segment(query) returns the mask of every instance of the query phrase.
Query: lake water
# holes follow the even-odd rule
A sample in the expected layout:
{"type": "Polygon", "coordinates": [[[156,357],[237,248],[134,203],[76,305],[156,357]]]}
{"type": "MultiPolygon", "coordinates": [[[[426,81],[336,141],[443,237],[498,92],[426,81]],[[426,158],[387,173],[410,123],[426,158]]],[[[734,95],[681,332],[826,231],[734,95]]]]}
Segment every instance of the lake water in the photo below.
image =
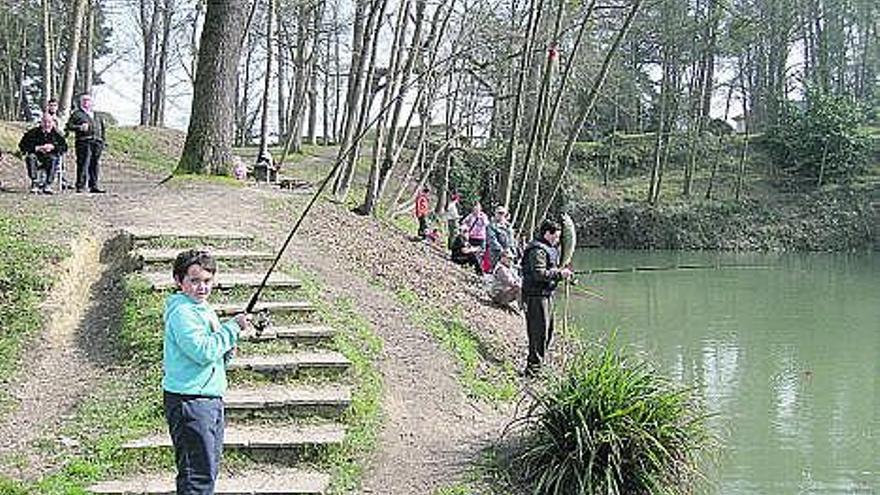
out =
{"type": "Polygon", "coordinates": [[[716,494],[880,494],[880,257],[876,254],[842,255],[818,254],[757,255],[753,254],[579,250],[574,260],[575,269],[654,267],[678,265],[701,265],[713,267],[580,275],[580,283],[603,297],[571,297],[570,310],[574,321],[585,328],[585,339],[603,339],[610,329],[618,329],[617,340],[645,354],[664,374],[701,391],[710,412],[716,415],[710,423],[722,438],[723,450],[712,477],[716,494]]]}

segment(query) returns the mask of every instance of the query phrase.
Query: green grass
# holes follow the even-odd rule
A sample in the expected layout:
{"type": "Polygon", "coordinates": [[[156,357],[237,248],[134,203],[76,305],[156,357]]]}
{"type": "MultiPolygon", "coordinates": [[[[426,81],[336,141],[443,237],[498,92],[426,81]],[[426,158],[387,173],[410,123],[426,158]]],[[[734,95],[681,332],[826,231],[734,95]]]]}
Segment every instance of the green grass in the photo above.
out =
{"type": "MultiPolygon", "coordinates": [[[[12,217],[0,211],[0,264],[0,320],[2,324],[0,335],[0,382],[6,382],[16,371],[25,342],[41,328],[42,319],[39,307],[53,281],[54,276],[51,272],[51,263],[61,256],[65,255],[65,251],[40,240],[40,235],[45,232],[51,219],[45,216],[12,217]]],[[[7,408],[10,400],[5,391],[0,391],[0,414],[7,408]]]]}
{"type": "Polygon", "coordinates": [[[18,144],[22,136],[29,127],[36,125],[22,122],[0,122],[0,149],[4,150],[4,152],[10,152],[14,150],[18,151],[18,144]]]}
{"type": "Polygon", "coordinates": [[[149,284],[141,277],[137,275],[130,275],[126,277],[126,299],[123,309],[123,323],[119,331],[120,344],[128,360],[133,364],[156,373],[160,373],[163,333],[162,311],[164,298],[171,292],[161,292],[153,291],[149,284]]]}
{"type": "MultiPolygon", "coordinates": [[[[141,127],[107,127],[107,153],[119,160],[129,161],[146,170],[157,172],[170,172],[176,167],[179,156],[177,152],[169,148],[168,144],[158,138],[160,132],[172,132],[165,130],[151,130],[141,127]]],[[[173,138],[182,142],[182,136],[173,138]]]]}
{"type": "Polygon", "coordinates": [[[65,447],[53,439],[44,439],[38,445],[42,456],[56,460],[61,469],[41,479],[28,483],[16,482],[0,477],[0,494],[57,495],[86,494],[85,487],[99,480],[145,469],[173,468],[171,452],[132,453],[122,450],[121,445],[129,439],[160,429],[164,423],[159,395],[161,374],[160,364],[162,327],[160,302],[152,291],[144,284],[133,278],[126,283],[126,298],[118,341],[124,352],[113,379],[103,383],[76,411],[74,415],[64,426],[61,434],[78,442],[75,447],[65,447]]]}
{"type": "Polygon", "coordinates": [[[395,293],[397,299],[407,307],[416,323],[426,328],[455,359],[460,368],[459,379],[468,395],[482,400],[502,402],[511,400],[517,395],[518,383],[513,363],[508,362],[498,363],[488,358],[479,339],[470,329],[462,317],[456,314],[447,314],[422,302],[414,292],[404,288],[398,288],[395,293]]]}

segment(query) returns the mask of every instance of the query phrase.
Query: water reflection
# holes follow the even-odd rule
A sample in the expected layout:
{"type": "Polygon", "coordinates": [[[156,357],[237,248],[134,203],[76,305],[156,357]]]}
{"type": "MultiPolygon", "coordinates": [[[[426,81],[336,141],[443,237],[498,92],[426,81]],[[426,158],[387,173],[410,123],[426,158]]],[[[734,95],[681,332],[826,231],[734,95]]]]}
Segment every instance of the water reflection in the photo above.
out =
{"type": "Polygon", "coordinates": [[[605,298],[576,298],[571,301],[572,313],[585,329],[585,338],[597,340],[616,327],[619,339],[648,354],[666,374],[703,392],[709,411],[716,414],[711,423],[723,437],[726,450],[722,455],[714,494],[873,493],[880,490],[880,447],[877,436],[880,420],[878,369],[880,317],[880,261],[876,255],[783,255],[601,251],[590,250],[577,253],[575,268],[628,268],[635,271],[616,273],[593,273],[580,280],[605,298]],[[667,270],[637,270],[667,266],[696,265],[714,267],[667,270]]]}

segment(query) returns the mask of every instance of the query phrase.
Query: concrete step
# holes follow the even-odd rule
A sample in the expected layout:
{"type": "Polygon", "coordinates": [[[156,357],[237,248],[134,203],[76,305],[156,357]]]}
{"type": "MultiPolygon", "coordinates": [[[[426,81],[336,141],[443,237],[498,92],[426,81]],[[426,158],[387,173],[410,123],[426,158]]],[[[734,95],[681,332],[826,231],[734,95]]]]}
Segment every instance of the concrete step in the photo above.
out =
{"type": "MultiPolygon", "coordinates": [[[[226,425],[224,437],[224,449],[267,450],[297,449],[311,446],[334,445],[342,442],[345,434],[344,427],[336,422],[327,424],[293,425],[226,425]]],[[[166,431],[125,443],[122,448],[131,450],[140,449],[168,448],[172,446],[170,436],[166,431]]]]}
{"type": "Polygon", "coordinates": [[[238,247],[249,246],[255,243],[255,237],[247,234],[234,233],[226,231],[203,231],[205,232],[136,229],[125,229],[131,239],[132,245],[139,247],[150,246],[168,248],[179,246],[203,246],[226,247],[234,246],[238,247]]]}
{"type": "Polygon", "coordinates": [[[224,398],[224,403],[227,410],[234,411],[273,410],[299,408],[315,409],[322,408],[331,408],[342,409],[351,404],[351,391],[348,387],[336,386],[314,387],[294,387],[275,385],[252,388],[230,389],[224,398]]]}
{"type": "MultiPolygon", "coordinates": [[[[260,263],[268,263],[274,260],[275,254],[270,252],[235,249],[212,249],[211,254],[217,261],[223,264],[231,264],[237,262],[260,263]]],[[[152,265],[166,265],[170,268],[173,262],[183,249],[154,248],[152,249],[139,249],[131,253],[133,258],[140,260],[143,264],[152,265]]]]}
{"type": "Polygon", "coordinates": [[[264,373],[271,373],[284,372],[293,373],[306,369],[343,371],[349,368],[352,363],[340,353],[334,351],[316,350],[314,351],[304,351],[288,354],[281,354],[261,356],[246,356],[234,358],[228,365],[228,370],[246,370],[264,373]]]}
{"type": "MultiPolygon", "coordinates": [[[[270,314],[307,313],[316,310],[311,303],[303,301],[284,301],[282,302],[258,302],[253,311],[258,312],[264,309],[268,310],[270,314]]],[[[221,303],[212,305],[218,315],[222,317],[234,315],[244,311],[247,306],[247,302],[236,302],[234,303],[221,303]]]]}
{"type": "MultiPolygon", "coordinates": [[[[214,289],[230,289],[239,287],[254,288],[259,286],[262,280],[264,275],[260,274],[240,273],[221,273],[215,278],[214,289]]],[[[150,272],[141,274],[150,284],[154,290],[165,290],[175,288],[177,285],[170,271],[166,272],[150,272]]],[[[283,274],[273,274],[266,283],[266,287],[295,289],[301,286],[300,280],[283,274]]]]}
{"type": "MultiPolygon", "coordinates": [[[[214,494],[221,495],[321,495],[326,492],[330,479],[329,475],[315,471],[287,469],[273,469],[272,472],[262,472],[233,476],[224,476],[222,469],[214,494]]],[[[173,495],[177,492],[174,485],[175,473],[143,475],[135,479],[102,482],[88,488],[89,492],[96,495],[173,495]]]]}
{"type": "Polygon", "coordinates": [[[253,342],[259,342],[275,340],[289,340],[297,343],[310,342],[314,342],[331,339],[335,336],[336,332],[333,328],[325,325],[313,324],[298,324],[300,325],[280,326],[271,326],[265,330],[258,336],[249,337],[246,341],[253,342]]]}

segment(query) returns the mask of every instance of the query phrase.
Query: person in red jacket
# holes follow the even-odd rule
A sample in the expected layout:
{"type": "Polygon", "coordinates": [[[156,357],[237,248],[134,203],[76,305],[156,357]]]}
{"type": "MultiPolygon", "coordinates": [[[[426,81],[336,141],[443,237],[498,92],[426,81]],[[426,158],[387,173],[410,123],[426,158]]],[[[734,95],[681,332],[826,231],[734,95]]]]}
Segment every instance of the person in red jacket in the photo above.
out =
{"type": "Polygon", "coordinates": [[[427,217],[429,213],[429,188],[425,185],[415,197],[415,215],[419,223],[418,232],[418,236],[420,239],[424,239],[427,231],[427,217]]]}

